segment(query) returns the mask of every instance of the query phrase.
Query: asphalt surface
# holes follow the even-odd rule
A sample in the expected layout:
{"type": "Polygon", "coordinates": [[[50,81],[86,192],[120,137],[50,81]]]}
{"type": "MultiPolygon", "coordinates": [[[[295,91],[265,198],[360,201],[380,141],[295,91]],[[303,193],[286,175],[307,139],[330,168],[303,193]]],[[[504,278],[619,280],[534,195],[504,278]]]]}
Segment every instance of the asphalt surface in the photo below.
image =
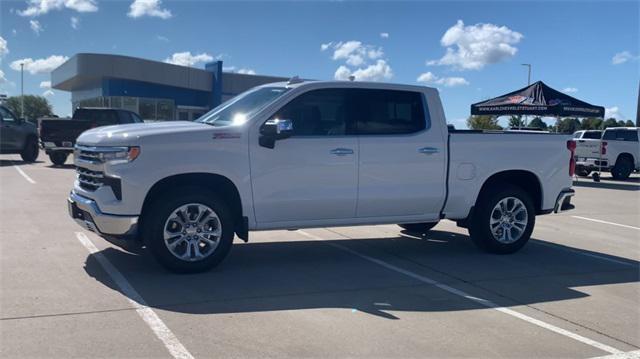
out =
{"type": "Polygon", "coordinates": [[[524,249],[514,255],[496,256],[477,251],[464,230],[445,220],[424,237],[402,232],[394,225],[263,232],[252,232],[249,244],[237,241],[224,264],[210,272],[196,275],[177,275],[166,272],[144,252],[128,253],[81,229],[67,216],[66,199],[75,175],[73,166],[53,167],[43,153],[38,163],[26,164],[13,155],[0,155],[0,356],[12,358],[37,357],[510,357],[545,357],[586,358],[613,355],[636,355],[640,347],[640,175],[625,182],[612,181],[606,173],[601,184],[583,178],[576,184],[575,211],[538,217],[532,239],[524,249]]]}

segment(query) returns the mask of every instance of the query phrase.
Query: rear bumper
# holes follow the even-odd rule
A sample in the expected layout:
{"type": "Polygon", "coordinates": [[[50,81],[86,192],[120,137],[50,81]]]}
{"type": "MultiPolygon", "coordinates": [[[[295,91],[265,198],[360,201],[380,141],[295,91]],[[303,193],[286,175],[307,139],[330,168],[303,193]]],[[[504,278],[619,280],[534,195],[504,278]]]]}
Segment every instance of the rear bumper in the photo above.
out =
{"type": "Polygon", "coordinates": [[[580,158],[576,160],[576,167],[581,167],[585,169],[594,170],[603,169],[607,169],[609,166],[607,159],[589,158],[580,158]]]}
{"type": "Polygon", "coordinates": [[[575,195],[575,191],[572,189],[566,189],[561,191],[556,200],[556,204],[555,204],[553,212],[558,213],[573,209],[575,206],[571,204],[571,198],[575,195]]]}
{"type": "Polygon", "coordinates": [[[137,235],[138,221],[138,216],[122,216],[102,213],[95,201],[79,195],[72,191],[68,198],[68,205],[69,215],[82,227],[97,233],[106,238],[123,238],[121,239],[133,238],[137,235]]]}
{"type": "Polygon", "coordinates": [[[65,152],[72,153],[74,149],[74,143],[71,141],[64,141],[60,142],[60,141],[56,142],[44,141],[40,140],[40,147],[45,150],[47,154],[51,152],[65,152]]]}

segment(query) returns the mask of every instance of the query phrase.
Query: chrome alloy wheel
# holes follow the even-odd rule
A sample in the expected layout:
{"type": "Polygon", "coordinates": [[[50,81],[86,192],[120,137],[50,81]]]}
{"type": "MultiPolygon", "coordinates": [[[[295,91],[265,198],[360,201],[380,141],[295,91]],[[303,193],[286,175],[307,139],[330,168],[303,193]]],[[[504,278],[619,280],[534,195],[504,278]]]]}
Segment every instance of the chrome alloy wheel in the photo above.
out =
{"type": "Polygon", "coordinates": [[[493,209],[490,218],[490,228],[493,236],[499,243],[508,244],[515,242],[522,237],[528,223],[528,212],[526,207],[520,199],[513,197],[507,197],[500,200],[493,209]]]}
{"type": "Polygon", "coordinates": [[[185,261],[199,261],[211,255],[216,249],[220,242],[222,234],[222,225],[220,220],[214,210],[207,206],[199,203],[188,203],[174,210],[166,221],[164,227],[164,242],[168,250],[176,257],[185,261]]]}

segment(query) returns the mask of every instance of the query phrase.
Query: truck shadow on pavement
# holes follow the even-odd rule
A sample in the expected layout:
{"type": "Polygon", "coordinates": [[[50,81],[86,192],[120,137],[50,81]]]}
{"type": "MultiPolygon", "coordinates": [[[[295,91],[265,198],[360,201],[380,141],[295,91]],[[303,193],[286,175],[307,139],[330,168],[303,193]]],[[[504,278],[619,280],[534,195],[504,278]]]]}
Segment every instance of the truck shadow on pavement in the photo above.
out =
{"type": "MultiPolygon", "coordinates": [[[[341,308],[389,319],[399,319],[395,314],[406,311],[433,312],[485,309],[476,303],[366,260],[332,245],[336,244],[459,289],[475,296],[493,301],[502,306],[526,305],[588,297],[580,287],[639,282],[640,262],[532,239],[524,249],[513,255],[489,255],[476,250],[467,236],[451,232],[433,231],[423,236],[407,236],[317,241],[299,235],[300,239],[275,242],[248,242],[235,245],[226,261],[210,272],[188,275],[176,275],[163,269],[147,254],[133,254],[110,247],[100,252],[122,273],[150,307],[167,311],[194,314],[222,314],[306,309],[341,308]]],[[[121,292],[92,254],[86,258],[85,270],[91,277],[114,290],[121,292]]]]}
{"type": "Polygon", "coordinates": [[[12,160],[0,159],[0,167],[4,167],[16,165],[17,166],[27,165],[31,165],[41,163],[45,161],[26,162],[21,160],[12,160]]]}

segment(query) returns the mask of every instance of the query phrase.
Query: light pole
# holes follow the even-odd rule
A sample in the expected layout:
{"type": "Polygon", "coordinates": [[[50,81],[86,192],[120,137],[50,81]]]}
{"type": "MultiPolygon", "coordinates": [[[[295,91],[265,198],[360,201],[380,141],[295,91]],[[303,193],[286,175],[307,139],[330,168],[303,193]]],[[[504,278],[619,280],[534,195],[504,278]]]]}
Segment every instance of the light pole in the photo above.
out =
{"type": "MultiPolygon", "coordinates": [[[[531,85],[530,84],[531,78],[531,69],[532,65],[530,64],[520,64],[523,66],[527,66],[528,68],[528,75],[527,86],[531,85]]],[[[526,126],[527,117],[525,114],[525,128],[526,126]]]]}
{"type": "Polygon", "coordinates": [[[24,118],[24,82],[23,77],[24,69],[24,63],[22,63],[20,64],[21,68],[21,118],[24,118]]]}
{"type": "Polygon", "coordinates": [[[530,85],[531,77],[531,69],[532,65],[530,64],[520,64],[523,66],[527,66],[528,68],[528,79],[527,83],[528,87],[530,85]]]}

